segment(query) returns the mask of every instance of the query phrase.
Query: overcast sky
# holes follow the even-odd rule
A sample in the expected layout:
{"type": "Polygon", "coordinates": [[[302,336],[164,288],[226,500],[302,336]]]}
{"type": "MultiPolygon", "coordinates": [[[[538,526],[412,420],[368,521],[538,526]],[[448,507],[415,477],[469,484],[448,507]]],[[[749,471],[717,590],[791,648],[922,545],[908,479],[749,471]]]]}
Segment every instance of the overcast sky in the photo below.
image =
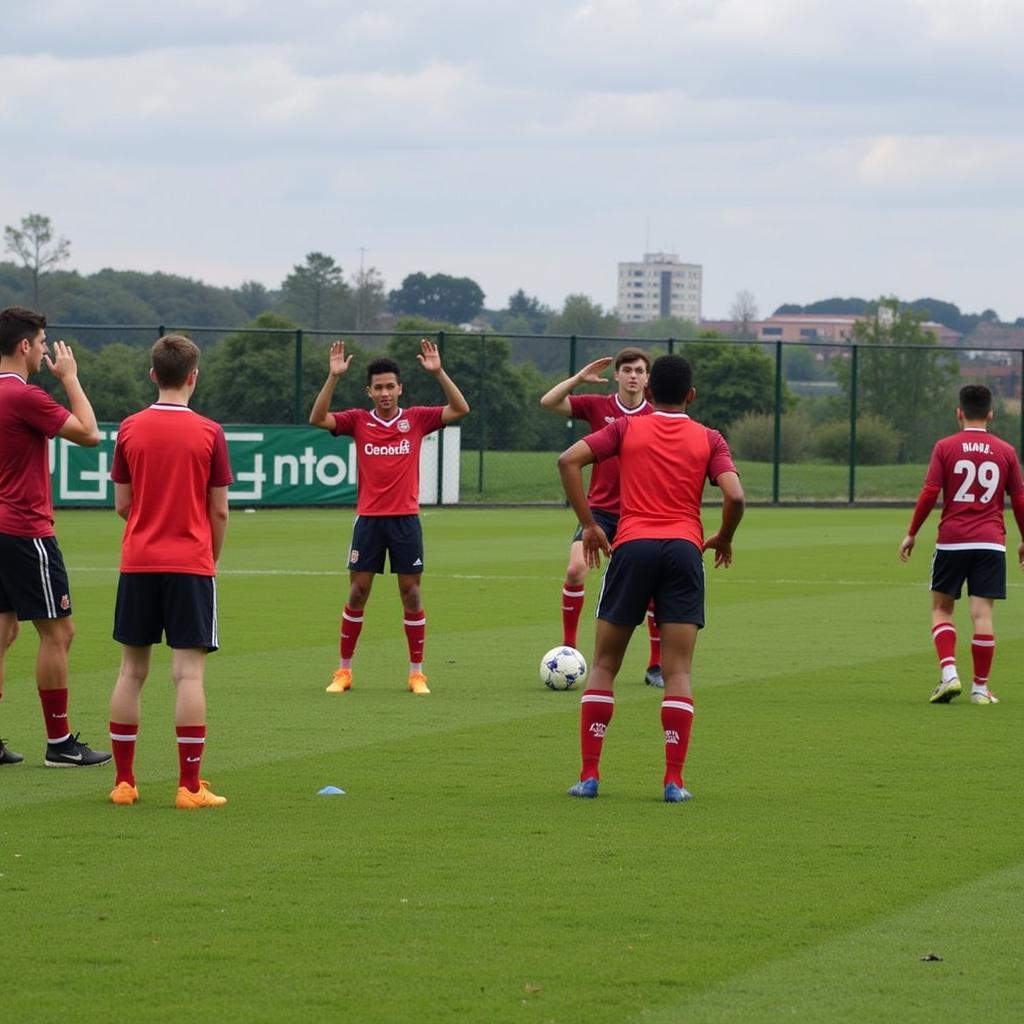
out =
{"type": "Polygon", "coordinates": [[[738,289],[752,290],[764,316],[779,304],[841,295],[943,298],[973,313],[992,306],[1006,321],[1024,315],[1024,59],[1024,0],[580,0],[373,0],[178,0],[171,6],[123,0],[6,0],[2,36],[0,223],[16,225],[26,212],[45,213],[72,243],[71,267],[87,273],[105,267],[170,271],[229,286],[254,278],[273,288],[311,249],[330,253],[348,273],[359,269],[360,247],[391,289],[416,270],[476,278],[496,309],[519,287],[556,308],[573,291],[614,306],[617,261],[640,259],[648,244],[704,266],[704,316],[727,316],[738,289]]]}

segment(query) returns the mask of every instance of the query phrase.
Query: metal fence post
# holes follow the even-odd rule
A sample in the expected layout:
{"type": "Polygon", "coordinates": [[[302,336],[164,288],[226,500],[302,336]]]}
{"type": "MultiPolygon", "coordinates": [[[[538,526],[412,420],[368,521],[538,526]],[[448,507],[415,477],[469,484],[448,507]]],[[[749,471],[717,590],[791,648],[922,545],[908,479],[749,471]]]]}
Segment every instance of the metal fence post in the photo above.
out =
{"type": "Polygon", "coordinates": [[[778,505],[780,500],[781,427],[782,407],[782,342],[778,340],[775,344],[776,353],[775,380],[773,457],[772,488],[772,503],[778,505]]]}
{"type": "Polygon", "coordinates": [[[303,359],[302,355],[303,341],[303,329],[297,329],[295,333],[294,372],[294,396],[293,419],[296,424],[303,422],[302,395],[303,359]]]}
{"type": "MultiPolygon", "coordinates": [[[[1022,400],[1020,418],[1020,442],[1019,453],[1024,458],[1024,400],[1022,400]]],[[[1024,399],[1024,349],[1020,351],[1021,361],[1021,391],[1022,399],[1024,399]]]]}
{"type": "Polygon", "coordinates": [[[668,354],[674,354],[675,339],[671,337],[667,339],[667,350],[668,354]]]}
{"type": "Polygon", "coordinates": [[[859,347],[855,343],[852,347],[851,368],[850,412],[849,467],[848,503],[853,504],[855,499],[857,422],[858,412],[857,408],[858,398],[858,357],[859,347]]]}
{"type": "MultiPolygon", "coordinates": [[[[438,434],[437,455],[437,506],[444,505],[443,483],[444,455],[443,435],[440,431],[438,434]]],[[[438,350],[442,366],[444,365],[445,332],[442,330],[438,332],[438,350]]]]}
{"type": "Polygon", "coordinates": [[[477,421],[479,425],[478,482],[478,494],[482,496],[484,489],[484,455],[486,440],[486,426],[487,422],[486,401],[486,337],[484,333],[481,337],[479,360],[479,409],[477,421]]]}

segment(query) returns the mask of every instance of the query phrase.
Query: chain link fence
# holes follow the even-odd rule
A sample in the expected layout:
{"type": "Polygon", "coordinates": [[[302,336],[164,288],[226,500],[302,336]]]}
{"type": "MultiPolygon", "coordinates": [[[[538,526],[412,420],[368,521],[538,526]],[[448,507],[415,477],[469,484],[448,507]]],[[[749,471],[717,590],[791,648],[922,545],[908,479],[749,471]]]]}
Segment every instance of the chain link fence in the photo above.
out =
{"type": "MultiPolygon", "coordinates": [[[[439,331],[429,335],[440,347],[444,367],[466,396],[473,411],[461,424],[460,503],[490,504],[561,503],[562,497],[555,461],[557,454],[589,429],[585,422],[567,420],[539,407],[541,394],[591,361],[634,345],[652,355],[679,352],[693,363],[697,394],[690,411],[694,418],[723,432],[730,442],[750,501],[777,503],[913,501],[920,487],[931,448],[938,438],[956,430],[957,391],[965,383],[987,384],[996,398],[992,430],[1022,450],[1024,437],[1021,403],[1024,351],[1013,349],[964,350],[945,347],[737,341],[718,339],[661,339],[482,334],[439,331]]],[[[252,326],[237,328],[192,328],[171,325],[52,325],[48,335],[74,343],[83,383],[101,421],[114,423],[153,400],[147,351],[155,339],[171,329],[192,337],[204,352],[193,407],[224,424],[303,424],[326,375],[330,343],[341,336],[356,359],[336,390],[333,408],[367,405],[365,367],[377,355],[393,357],[402,368],[404,405],[441,403],[444,399],[435,381],[417,365],[421,332],[326,332],[252,326]]],[[[59,394],[56,381],[42,373],[39,384],[59,394]]],[[[586,384],[575,392],[612,390],[586,384]]]]}

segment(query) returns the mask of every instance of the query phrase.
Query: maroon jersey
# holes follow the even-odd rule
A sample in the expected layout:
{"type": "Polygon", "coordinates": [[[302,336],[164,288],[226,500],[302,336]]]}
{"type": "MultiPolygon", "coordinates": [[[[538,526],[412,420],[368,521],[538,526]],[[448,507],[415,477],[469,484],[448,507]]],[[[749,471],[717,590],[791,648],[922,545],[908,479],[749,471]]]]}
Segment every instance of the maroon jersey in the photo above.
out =
{"type": "Polygon", "coordinates": [[[352,436],[356,450],[358,487],[357,510],[358,515],[381,516],[413,515],[419,512],[419,458],[423,437],[443,427],[442,417],[444,406],[400,408],[391,420],[385,421],[374,410],[352,409],[332,413],[335,423],[331,434],[352,436]]]}
{"type": "Polygon", "coordinates": [[[653,411],[653,415],[639,419],[620,418],[601,430],[584,438],[601,464],[613,459],[620,463],[621,511],[614,547],[636,539],[683,539],[703,548],[701,505],[705,480],[715,481],[721,473],[736,471],[727,443],[719,432],[693,421],[687,414],[653,411]]]}
{"type": "MultiPolygon", "coordinates": [[[[653,412],[651,404],[645,400],[636,409],[629,409],[621,403],[617,393],[610,395],[584,394],[568,396],[572,417],[586,419],[592,431],[597,432],[620,418],[647,415],[653,412]]],[[[587,500],[589,506],[615,514],[620,512],[619,459],[613,456],[593,466],[587,500]]]]}
{"type": "Polygon", "coordinates": [[[941,549],[987,549],[1005,551],[1005,524],[1004,517],[1005,495],[1019,501],[1024,492],[1020,465],[1013,447],[982,428],[967,428],[937,442],[933,450],[923,490],[942,491],[943,509],[938,530],[937,547],[941,549]]]}
{"type": "Polygon", "coordinates": [[[6,372],[0,375],[0,533],[16,536],[36,538],[54,536],[53,509],[48,457],[48,440],[56,435],[71,413],[38,387],[28,384],[18,373],[6,372]]]}
{"type": "Polygon", "coordinates": [[[211,527],[207,506],[209,488],[229,485],[233,480],[224,431],[219,425],[182,405],[157,403],[125,419],[119,427],[111,472],[113,482],[132,485],[131,508],[123,536],[120,569],[121,573],[184,573],[202,576],[215,576],[211,527]]]}

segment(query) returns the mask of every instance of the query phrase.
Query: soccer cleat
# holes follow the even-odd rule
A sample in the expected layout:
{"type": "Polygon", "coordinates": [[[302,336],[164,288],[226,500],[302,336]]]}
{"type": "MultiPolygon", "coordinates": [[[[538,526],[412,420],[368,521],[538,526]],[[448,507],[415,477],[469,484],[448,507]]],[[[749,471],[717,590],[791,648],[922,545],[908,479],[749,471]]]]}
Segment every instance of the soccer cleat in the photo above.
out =
{"type": "Polygon", "coordinates": [[[109,798],[111,803],[121,806],[127,806],[132,805],[137,802],[139,795],[138,789],[129,783],[125,782],[119,782],[111,792],[109,798]]]}
{"type": "Polygon", "coordinates": [[[693,798],[693,794],[686,789],[670,781],[664,788],[664,801],[668,803],[676,803],[688,801],[693,798]]]}
{"type": "Polygon", "coordinates": [[[200,789],[195,793],[184,787],[179,787],[176,794],[175,807],[179,809],[197,809],[224,806],[227,802],[227,798],[212,793],[209,789],[209,783],[204,780],[200,780],[200,789]]]}
{"type": "Polygon", "coordinates": [[[937,685],[929,699],[930,703],[947,703],[961,694],[962,690],[961,684],[958,678],[954,678],[948,681],[942,681],[937,685]]]}
{"type": "Polygon", "coordinates": [[[112,761],[112,753],[102,751],[94,751],[84,742],[79,741],[80,734],[76,733],[61,743],[47,745],[44,763],[46,767],[83,767],[104,765],[112,761]]]}
{"type": "Polygon", "coordinates": [[[654,687],[664,689],[664,680],[660,665],[650,665],[645,672],[645,684],[654,687]]]}
{"type": "Polygon", "coordinates": [[[414,694],[425,695],[431,692],[427,684],[427,677],[421,672],[411,672],[408,678],[408,690],[414,694]]]}
{"type": "Polygon", "coordinates": [[[598,791],[599,781],[595,778],[588,778],[577,782],[567,791],[568,795],[576,797],[592,799],[598,797],[598,791]]]}
{"type": "Polygon", "coordinates": [[[325,690],[329,693],[338,693],[350,690],[352,685],[352,674],[351,669],[339,668],[333,674],[331,682],[325,690]]]}
{"type": "Polygon", "coordinates": [[[999,700],[989,689],[982,692],[976,691],[972,692],[970,699],[972,704],[985,705],[991,705],[998,704],[999,700]]]}
{"type": "Polygon", "coordinates": [[[0,737],[0,766],[20,763],[25,759],[22,755],[11,750],[5,746],[6,741],[0,737]]]}

